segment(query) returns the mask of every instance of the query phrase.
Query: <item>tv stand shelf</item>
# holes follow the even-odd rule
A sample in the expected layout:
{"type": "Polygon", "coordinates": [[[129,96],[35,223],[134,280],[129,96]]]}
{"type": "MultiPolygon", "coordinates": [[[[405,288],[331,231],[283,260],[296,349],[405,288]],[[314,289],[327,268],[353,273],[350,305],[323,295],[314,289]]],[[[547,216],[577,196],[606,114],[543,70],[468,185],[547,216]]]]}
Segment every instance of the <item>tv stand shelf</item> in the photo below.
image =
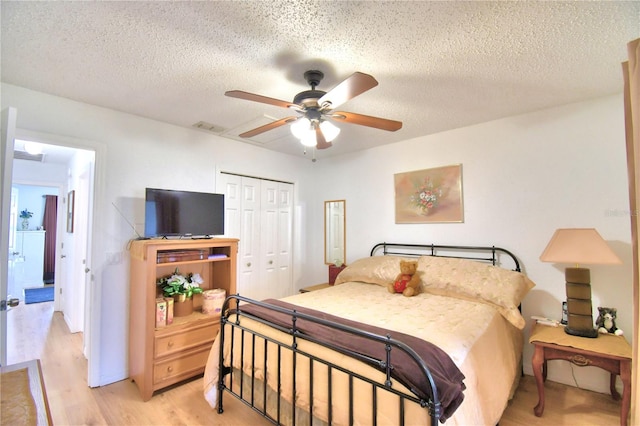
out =
{"type": "Polygon", "coordinates": [[[236,293],[237,239],[214,238],[196,240],[178,240],[156,239],[132,241],[130,247],[130,263],[129,375],[139,388],[144,401],[149,400],[156,391],[203,373],[210,349],[219,329],[220,315],[206,315],[201,312],[202,295],[193,295],[194,313],[184,317],[175,317],[172,324],[162,327],[155,327],[156,298],[162,295],[156,283],[159,278],[173,274],[177,268],[181,274],[199,273],[205,282],[200,286],[204,289],[223,288],[227,295],[236,293]]]}

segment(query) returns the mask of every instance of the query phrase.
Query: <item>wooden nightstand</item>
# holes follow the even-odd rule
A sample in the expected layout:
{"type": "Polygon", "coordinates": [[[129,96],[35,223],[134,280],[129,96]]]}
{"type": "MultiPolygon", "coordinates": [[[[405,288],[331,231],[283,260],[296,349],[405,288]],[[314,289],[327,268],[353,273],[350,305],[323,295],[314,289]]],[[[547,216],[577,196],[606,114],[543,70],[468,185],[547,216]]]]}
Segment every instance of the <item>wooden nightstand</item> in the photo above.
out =
{"type": "Polygon", "coordinates": [[[332,285],[328,283],[321,283],[323,284],[319,284],[310,286],[303,288],[299,289],[300,293],[304,293],[319,290],[326,288],[333,286],[332,285]]]}
{"type": "Polygon", "coordinates": [[[601,368],[611,373],[610,380],[610,390],[614,400],[619,400],[620,396],[615,387],[616,375],[620,375],[623,383],[620,424],[626,426],[630,407],[631,385],[631,371],[632,351],[631,347],[624,337],[612,335],[600,335],[596,338],[588,338],[568,335],[561,326],[555,327],[542,325],[534,323],[529,341],[535,347],[532,364],[537,386],[539,399],[538,405],[534,409],[535,415],[539,417],[543,414],[545,405],[544,384],[547,374],[547,360],[567,360],[578,366],[593,366],[601,368]]]}

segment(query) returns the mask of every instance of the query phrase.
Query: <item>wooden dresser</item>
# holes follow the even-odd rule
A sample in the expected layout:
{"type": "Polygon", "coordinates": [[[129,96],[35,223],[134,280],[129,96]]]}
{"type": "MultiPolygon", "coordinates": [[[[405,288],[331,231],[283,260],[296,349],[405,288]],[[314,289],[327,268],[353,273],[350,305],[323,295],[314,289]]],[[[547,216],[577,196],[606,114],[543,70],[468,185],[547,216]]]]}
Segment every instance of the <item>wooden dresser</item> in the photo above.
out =
{"type": "Polygon", "coordinates": [[[237,239],[214,238],[194,240],[136,240],[131,243],[130,258],[129,376],[137,385],[145,402],[152,397],[153,392],[203,373],[210,349],[219,329],[219,315],[206,315],[202,313],[202,295],[194,295],[194,313],[188,316],[175,317],[172,324],[156,328],[156,298],[162,296],[156,283],[159,278],[173,274],[177,267],[180,274],[199,273],[205,282],[200,286],[204,289],[223,288],[227,295],[236,293],[237,239]]]}

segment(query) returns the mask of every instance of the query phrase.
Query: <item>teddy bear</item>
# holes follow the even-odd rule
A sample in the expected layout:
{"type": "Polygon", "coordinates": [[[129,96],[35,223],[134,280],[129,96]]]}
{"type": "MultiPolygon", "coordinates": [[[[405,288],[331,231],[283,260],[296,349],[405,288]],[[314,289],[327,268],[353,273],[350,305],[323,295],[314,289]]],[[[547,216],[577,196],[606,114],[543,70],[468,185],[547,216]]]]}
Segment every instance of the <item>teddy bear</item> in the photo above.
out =
{"type": "Polygon", "coordinates": [[[402,293],[405,297],[410,297],[418,294],[420,286],[420,281],[417,271],[418,261],[410,261],[400,260],[400,274],[398,274],[394,282],[387,285],[388,291],[391,293],[402,293]]]}
{"type": "Polygon", "coordinates": [[[606,334],[614,334],[618,336],[623,334],[622,330],[616,327],[615,321],[617,314],[617,309],[615,308],[598,307],[599,314],[596,321],[596,325],[599,333],[606,334]]]}

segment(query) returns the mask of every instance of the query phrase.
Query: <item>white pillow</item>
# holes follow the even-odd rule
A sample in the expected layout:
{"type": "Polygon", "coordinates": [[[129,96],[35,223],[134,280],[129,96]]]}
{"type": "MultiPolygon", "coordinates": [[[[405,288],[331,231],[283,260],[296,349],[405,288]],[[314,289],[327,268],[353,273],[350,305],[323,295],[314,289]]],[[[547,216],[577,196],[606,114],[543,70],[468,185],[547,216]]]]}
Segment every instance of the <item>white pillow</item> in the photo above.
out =
{"type": "Polygon", "coordinates": [[[525,326],[525,322],[517,308],[526,295],[535,285],[531,280],[522,273],[509,270],[489,264],[466,259],[424,256],[419,259],[418,270],[422,272],[422,290],[428,293],[463,298],[471,300],[480,300],[496,307],[504,317],[521,330],[525,326]]]}
{"type": "Polygon", "coordinates": [[[336,279],[335,284],[339,284],[353,281],[370,283],[385,286],[395,281],[395,279],[400,272],[400,260],[418,260],[415,258],[412,259],[395,256],[373,256],[360,259],[350,264],[340,273],[336,279]]]}

